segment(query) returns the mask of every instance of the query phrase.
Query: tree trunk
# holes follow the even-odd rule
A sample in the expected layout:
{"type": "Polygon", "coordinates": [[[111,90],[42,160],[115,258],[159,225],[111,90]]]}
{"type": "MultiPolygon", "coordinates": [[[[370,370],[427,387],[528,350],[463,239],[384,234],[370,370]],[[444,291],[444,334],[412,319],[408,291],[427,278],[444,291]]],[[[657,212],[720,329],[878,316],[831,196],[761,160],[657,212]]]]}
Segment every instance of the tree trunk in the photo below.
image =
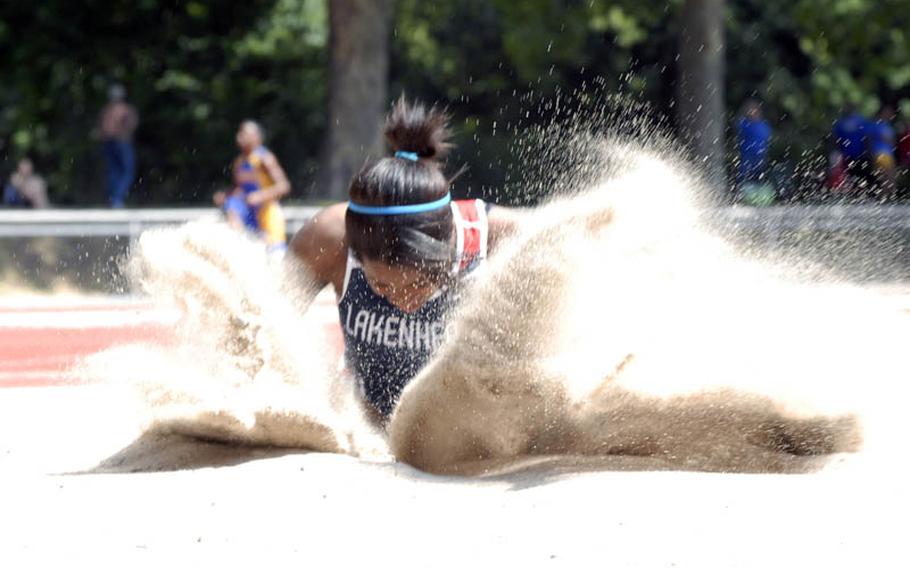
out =
{"type": "Polygon", "coordinates": [[[685,0],[682,10],[679,46],[677,109],[681,136],[691,149],[698,163],[702,164],[708,182],[716,192],[717,199],[726,199],[726,179],[724,153],[724,137],[726,121],[724,98],[725,51],[724,46],[724,0],[685,0]]]}
{"type": "Polygon", "coordinates": [[[329,0],[330,34],[329,83],[327,107],[328,127],[323,149],[322,168],[318,177],[317,195],[338,200],[347,199],[347,190],[351,178],[363,165],[367,156],[379,156],[383,151],[381,127],[387,104],[390,30],[393,0],[329,0]]]}

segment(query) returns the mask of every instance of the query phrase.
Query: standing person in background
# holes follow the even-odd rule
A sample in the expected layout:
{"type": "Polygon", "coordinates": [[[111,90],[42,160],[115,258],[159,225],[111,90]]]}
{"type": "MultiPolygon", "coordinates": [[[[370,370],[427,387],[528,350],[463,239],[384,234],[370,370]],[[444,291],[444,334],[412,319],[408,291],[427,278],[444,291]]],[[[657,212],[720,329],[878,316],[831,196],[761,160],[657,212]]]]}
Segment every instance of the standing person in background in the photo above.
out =
{"type": "Polygon", "coordinates": [[[737,135],[739,155],[739,168],[737,174],[737,184],[741,197],[746,203],[754,205],[767,205],[774,201],[775,191],[768,178],[768,154],[772,133],[771,127],[763,117],[760,102],[750,98],[745,104],[741,115],[737,123],[737,135]]]}
{"type": "Polygon", "coordinates": [[[18,162],[16,171],[11,176],[4,188],[3,197],[3,205],[29,207],[37,209],[49,207],[46,184],[43,178],[34,172],[33,163],[27,158],[23,158],[18,162]]]}
{"type": "Polygon", "coordinates": [[[125,207],[125,202],[135,177],[135,155],[132,141],[134,133],[138,125],[138,114],[135,108],[126,101],[126,91],[122,85],[112,85],[108,92],[108,102],[101,112],[99,120],[99,127],[107,169],[107,194],[110,206],[115,209],[125,207]]]}
{"type": "Polygon", "coordinates": [[[869,175],[868,162],[866,158],[866,133],[868,126],[868,120],[860,114],[853,105],[848,105],[840,118],[834,123],[832,131],[835,149],[831,159],[831,168],[829,176],[829,185],[834,191],[843,192],[851,191],[858,181],[867,182],[869,175]]]}
{"type": "Polygon", "coordinates": [[[271,254],[282,255],[286,249],[286,222],[278,200],[290,193],[290,184],[285,173],[274,154],[263,145],[265,135],[260,125],[252,120],[245,120],[239,127],[236,138],[237,145],[241,152],[232,165],[234,189],[226,195],[220,192],[214,198],[216,205],[223,207],[229,223],[236,228],[249,230],[261,236],[271,254]]]}
{"type": "Polygon", "coordinates": [[[870,121],[867,127],[867,144],[871,169],[876,180],[883,197],[890,197],[895,193],[896,172],[896,159],[895,155],[897,143],[896,134],[892,122],[895,117],[894,109],[889,105],[883,105],[874,120],[870,121]]]}

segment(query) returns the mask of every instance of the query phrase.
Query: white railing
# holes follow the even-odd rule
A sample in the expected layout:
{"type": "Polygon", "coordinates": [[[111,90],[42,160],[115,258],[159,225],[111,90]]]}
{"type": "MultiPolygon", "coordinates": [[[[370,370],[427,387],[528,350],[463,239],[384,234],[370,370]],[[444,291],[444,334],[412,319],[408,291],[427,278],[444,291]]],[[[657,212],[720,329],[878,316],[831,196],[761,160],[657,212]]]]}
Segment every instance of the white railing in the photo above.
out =
{"type": "MultiPolygon", "coordinates": [[[[126,210],[86,209],[0,210],[0,238],[49,236],[68,237],[113,236],[134,237],[149,228],[181,224],[193,220],[219,217],[219,212],[212,208],[181,208],[177,209],[134,209],[126,210]]],[[[796,230],[807,230],[824,232],[858,230],[883,230],[910,229],[910,205],[794,205],[763,208],[753,208],[737,206],[720,208],[707,213],[706,217],[719,228],[737,231],[750,230],[775,233],[796,230]]],[[[300,206],[284,206],[284,210],[290,234],[294,232],[317,211],[318,207],[300,206]]]]}
{"type": "Polygon", "coordinates": [[[809,231],[828,232],[858,230],[893,230],[910,229],[910,205],[790,205],[762,208],[756,208],[737,206],[718,209],[715,218],[716,223],[736,229],[768,231],[772,232],[805,230],[809,231]]]}
{"type": "MultiPolygon", "coordinates": [[[[150,228],[177,225],[196,220],[220,218],[219,210],[208,208],[145,209],[57,209],[35,210],[0,210],[0,237],[26,237],[49,236],[67,237],[112,236],[137,237],[143,230],[150,228]]],[[[283,208],[289,231],[295,231],[319,209],[315,207],[287,206],[283,208]]]]}

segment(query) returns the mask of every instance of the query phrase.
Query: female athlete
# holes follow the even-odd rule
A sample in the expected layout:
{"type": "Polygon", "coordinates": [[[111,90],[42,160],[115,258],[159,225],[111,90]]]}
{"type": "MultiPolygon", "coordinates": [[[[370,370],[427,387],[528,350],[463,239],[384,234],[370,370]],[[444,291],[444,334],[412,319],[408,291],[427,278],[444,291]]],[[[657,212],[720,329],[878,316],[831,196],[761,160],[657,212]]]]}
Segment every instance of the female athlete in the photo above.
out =
{"type": "Polygon", "coordinates": [[[245,120],[238,129],[236,141],[241,152],[232,165],[234,188],[229,193],[218,192],[212,197],[215,204],[224,210],[228,223],[236,229],[249,231],[260,237],[265,243],[269,253],[278,257],[282,256],[286,249],[285,219],[279,201],[289,193],[291,188],[287,176],[274,154],[263,145],[264,135],[261,126],[253,120],[245,120]]]}
{"type": "Polygon", "coordinates": [[[350,202],[333,205],[321,211],[296,234],[290,248],[322,285],[332,284],[336,293],[345,346],[346,365],[359,382],[366,401],[383,419],[389,417],[404,386],[421,370],[444,339],[447,315],[458,299],[460,284],[482,265],[503,238],[517,227],[514,211],[491,206],[480,200],[452,201],[450,193],[451,180],[445,176],[441,159],[451,147],[445,113],[408,102],[403,98],[398,101],[386,121],[384,133],[395,154],[367,165],[353,178],[349,190],[350,202]]]}

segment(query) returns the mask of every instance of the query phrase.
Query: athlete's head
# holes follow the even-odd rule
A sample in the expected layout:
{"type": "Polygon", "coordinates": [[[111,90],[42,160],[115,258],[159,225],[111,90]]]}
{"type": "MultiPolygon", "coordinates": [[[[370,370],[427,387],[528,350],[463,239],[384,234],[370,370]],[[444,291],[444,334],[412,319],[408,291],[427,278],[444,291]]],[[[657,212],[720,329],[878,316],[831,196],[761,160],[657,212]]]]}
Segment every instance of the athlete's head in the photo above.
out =
{"type": "Polygon", "coordinates": [[[107,94],[109,102],[113,103],[125,101],[126,97],[126,90],[122,85],[118,84],[113,84],[109,86],[107,94]]]}
{"type": "Polygon", "coordinates": [[[450,181],[444,174],[441,159],[451,146],[448,142],[447,115],[435,108],[427,109],[421,105],[408,103],[403,96],[396,103],[386,121],[384,134],[394,153],[366,166],[355,176],[350,185],[350,203],[346,216],[346,232],[350,248],[362,263],[366,277],[375,291],[403,310],[412,311],[420,307],[451,273],[454,255],[452,210],[448,204],[450,181]],[[393,206],[407,206],[403,209],[384,209],[393,206]]]}
{"type": "Polygon", "coordinates": [[[883,121],[888,122],[892,121],[895,117],[895,111],[893,106],[886,103],[881,106],[877,115],[877,118],[883,121]]]}
{"type": "Polygon", "coordinates": [[[17,166],[17,170],[16,170],[19,175],[27,177],[32,175],[34,170],[32,161],[28,158],[23,158],[19,160],[17,166]]]}
{"type": "Polygon", "coordinates": [[[245,120],[240,125],[236,137],[236,141],[239,149],[244,153],[248,153],[254,150],[263,144],[264,140],[264,135],[262,127],[255,120],[245,120]]]}
{"type": "Polygon", "coordinates": [[[743,115],[750,120],[756,121],[762,119],[762,110],[761,105],[757,99],[748,99],[743,106],[743,115]]]}

